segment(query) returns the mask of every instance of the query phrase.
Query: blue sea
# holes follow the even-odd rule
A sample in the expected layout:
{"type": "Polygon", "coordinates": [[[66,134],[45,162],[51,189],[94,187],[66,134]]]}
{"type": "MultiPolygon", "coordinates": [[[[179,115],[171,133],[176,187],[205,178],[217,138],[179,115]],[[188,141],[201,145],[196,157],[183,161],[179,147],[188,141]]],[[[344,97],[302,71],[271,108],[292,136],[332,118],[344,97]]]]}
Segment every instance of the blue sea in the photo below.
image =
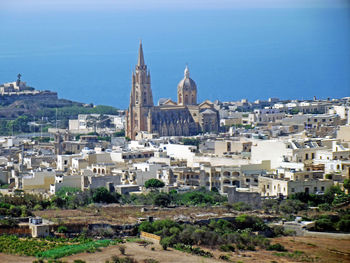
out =
{"type": "Polygon", "coordinates": [[[310,99],[314,96],[321,98],[350,96],[350,8],[247,8],[240,9],[189,11],[174,10],[134,11],[36,12],[12,14],[7,12],[0,12],[0,83],[14,81],[18,73],[22,74],[22,80],[39,90],[52,90],[58,92],[59,97],[88,103],[110,105],[120,108],[128,107],[131,84],[131,75],[136,63],[139,41],[142,39],[146,63],[151,73],[153,95],[155,102],[164,97],[176,100],[177,84],[183,77],[184,67],[188,64],[191,76],[197,84],[199,101],[218,99],[224,101],[246,98],[250,101],[272,97],[278,97],[284,99],[310,99]]]}

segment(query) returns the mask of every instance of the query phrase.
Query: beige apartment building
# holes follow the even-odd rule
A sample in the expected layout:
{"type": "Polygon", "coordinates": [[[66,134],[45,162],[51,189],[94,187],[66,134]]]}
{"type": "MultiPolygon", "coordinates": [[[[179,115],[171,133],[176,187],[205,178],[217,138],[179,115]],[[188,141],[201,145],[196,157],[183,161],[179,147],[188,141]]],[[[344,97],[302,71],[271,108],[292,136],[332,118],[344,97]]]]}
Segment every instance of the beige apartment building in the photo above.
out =
{"type": "Polygon", "coordinates": [[[279,178],[276,176],[260,176],[259,179],[259,186],[258,186],[261,196],[280,196],[278,195],[288,196],[300,192],[310,193],[315,194],[319,192],[324,192],[328,188],[333,185],[333,181],[331,180],[318,179],[292,180],[287,179],[283,178],[279,178]]]}

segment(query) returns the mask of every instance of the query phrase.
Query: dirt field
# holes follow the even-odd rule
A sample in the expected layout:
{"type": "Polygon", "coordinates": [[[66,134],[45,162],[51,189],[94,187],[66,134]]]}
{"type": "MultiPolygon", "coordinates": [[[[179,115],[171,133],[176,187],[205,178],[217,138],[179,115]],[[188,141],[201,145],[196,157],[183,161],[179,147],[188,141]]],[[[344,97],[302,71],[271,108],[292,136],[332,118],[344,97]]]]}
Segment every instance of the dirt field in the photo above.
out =
{"type": "MultiPolygon", "coordinates": [[[[73,210],[55,210],[35,211],[34,214],[41,217],[48,219],[55,222],[66,223],[98,223],[121,224],[129,224],[136,223],[138,218],[143,217],[152,216],[155,218],[164,219],[166,218],[176,220],[176,219],[187,220],[198,220],[217,217],[234,216],[243,212],[239,212],[233,211],[229,213],[228,210],[222,207],[187,207],[165,208],[157,208],[147,207],[147,211],[141,213],[141,207],[112,205],[105,207],[95,207],[81,208],[73,210]]],[[[245,212],[246,213],[254,215],[261,216],[263,213],[245,212]]]]}
{"type": "MultiPolygon", "coordinates": [[[[218,259],[220,255],[229,255],[231,262],[258,263],[267,263],[276,262],[280,263],[295,262],[308,262],[331,263],[345,263],[350,262],[350,240],[338,240],[326,238],[298,237],[280,237],[272,240],[272,243],[279,243],[283,245],[288,249],[288,253],[295,251],[301,251],[297,257],[290,257],[285,255],[276,255],[276,252],[263,250],[253,251],[242,251],[231,253],[223,252],[216,250],[211,250],[216,259],[210,259],[192,255],[171,249],[164,251],[159,246],[151,245],[144,247],[136,243],[126,243],[126,255],[134,258],[141,263],[143,260],[151,258],[163,263],[178,263],[182,262],[187,263],[207,263],[226,262],[218,259]],[[155,250],[151,250],[153,246],[155,250]]],[[[63,258],[61,260],[71,263],[76,259],[80,259],[92,263],[92,262],[103,263],[114,255],[121,255],[118,246],[112,246],[104,248],[99,252],[93,253],[83,253],[63,258]]],[[[2,254],[0,252],[0,262],[21,263],[29,263],[36,259],[30,257],[24,257],[2,254]]]]}
{"type": "MultiPolygon", "coordinates": [[[[350,262],[350,240],[339,240],[324,238],[298,237],[280,237],[272,240],[272,243],[280,243],[288,249],[288,252],[299,251],[303,252],[300,257],[292,258],[285,256],[274,255],[276,252],[261,250],[249,252],[245,251],[230,253],[223,252],[216,250],[212,251],[216,259],[210,259],[192,255],[171,249],[164,251],[160,247],[156,247],[155,251],[151,250],[152,245],[145,248],[135,243],[126,243],[126,254],[141,262],[145,259],[152,258],[165,263],[194,262],[203,263],[226,262],[218,259],[220,255],[229,255],[232,262],[240,262],[249,263],[256,262],[267,263],[276,262],[280,263],[289,262],[308,262],[331,263],[343,263],[350,262]]],[[[114,255],[121,255],[117,246],[105,248],[100,252],[89,254],[85,253],[64,258],[65,261],[71,262],[75,259],[81,259],[87,262],[99,262],[103,263],[114,255]]]]}

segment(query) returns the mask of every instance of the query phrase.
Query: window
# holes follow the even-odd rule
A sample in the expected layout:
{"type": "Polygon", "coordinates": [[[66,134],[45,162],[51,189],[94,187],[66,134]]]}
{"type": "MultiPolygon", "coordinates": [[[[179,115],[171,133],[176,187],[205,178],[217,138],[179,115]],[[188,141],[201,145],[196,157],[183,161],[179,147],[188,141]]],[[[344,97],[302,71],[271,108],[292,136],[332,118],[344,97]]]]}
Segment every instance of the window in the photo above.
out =
{"type": "Polygon", "coordinates": [[[295,193],[293,192],[295,192],[295,188],[291,188],[291,192],[295,193]]]}
{"type": "Polygon", "coordinates": [[[321,188],[321,191],[324,191],[325,189],[325,187],[323,185],[321,188]]]}
{"type": "Polygon", "coordinates": [[[231,152],[231,143],[229,142],[227,142],[227,152],[231,152]]]}

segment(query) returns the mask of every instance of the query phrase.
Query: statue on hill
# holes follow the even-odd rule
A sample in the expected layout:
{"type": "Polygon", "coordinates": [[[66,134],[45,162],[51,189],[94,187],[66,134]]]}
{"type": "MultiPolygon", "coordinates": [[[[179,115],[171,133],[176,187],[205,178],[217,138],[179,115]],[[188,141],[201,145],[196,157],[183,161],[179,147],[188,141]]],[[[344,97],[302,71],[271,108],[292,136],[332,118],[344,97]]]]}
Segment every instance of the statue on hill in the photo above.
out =
{"type": "Polygon", "coordinates": [[[20,79],[22,75],[19,73],[17,76],[16,86],[19,87],[21,80],[20,79]]]}

